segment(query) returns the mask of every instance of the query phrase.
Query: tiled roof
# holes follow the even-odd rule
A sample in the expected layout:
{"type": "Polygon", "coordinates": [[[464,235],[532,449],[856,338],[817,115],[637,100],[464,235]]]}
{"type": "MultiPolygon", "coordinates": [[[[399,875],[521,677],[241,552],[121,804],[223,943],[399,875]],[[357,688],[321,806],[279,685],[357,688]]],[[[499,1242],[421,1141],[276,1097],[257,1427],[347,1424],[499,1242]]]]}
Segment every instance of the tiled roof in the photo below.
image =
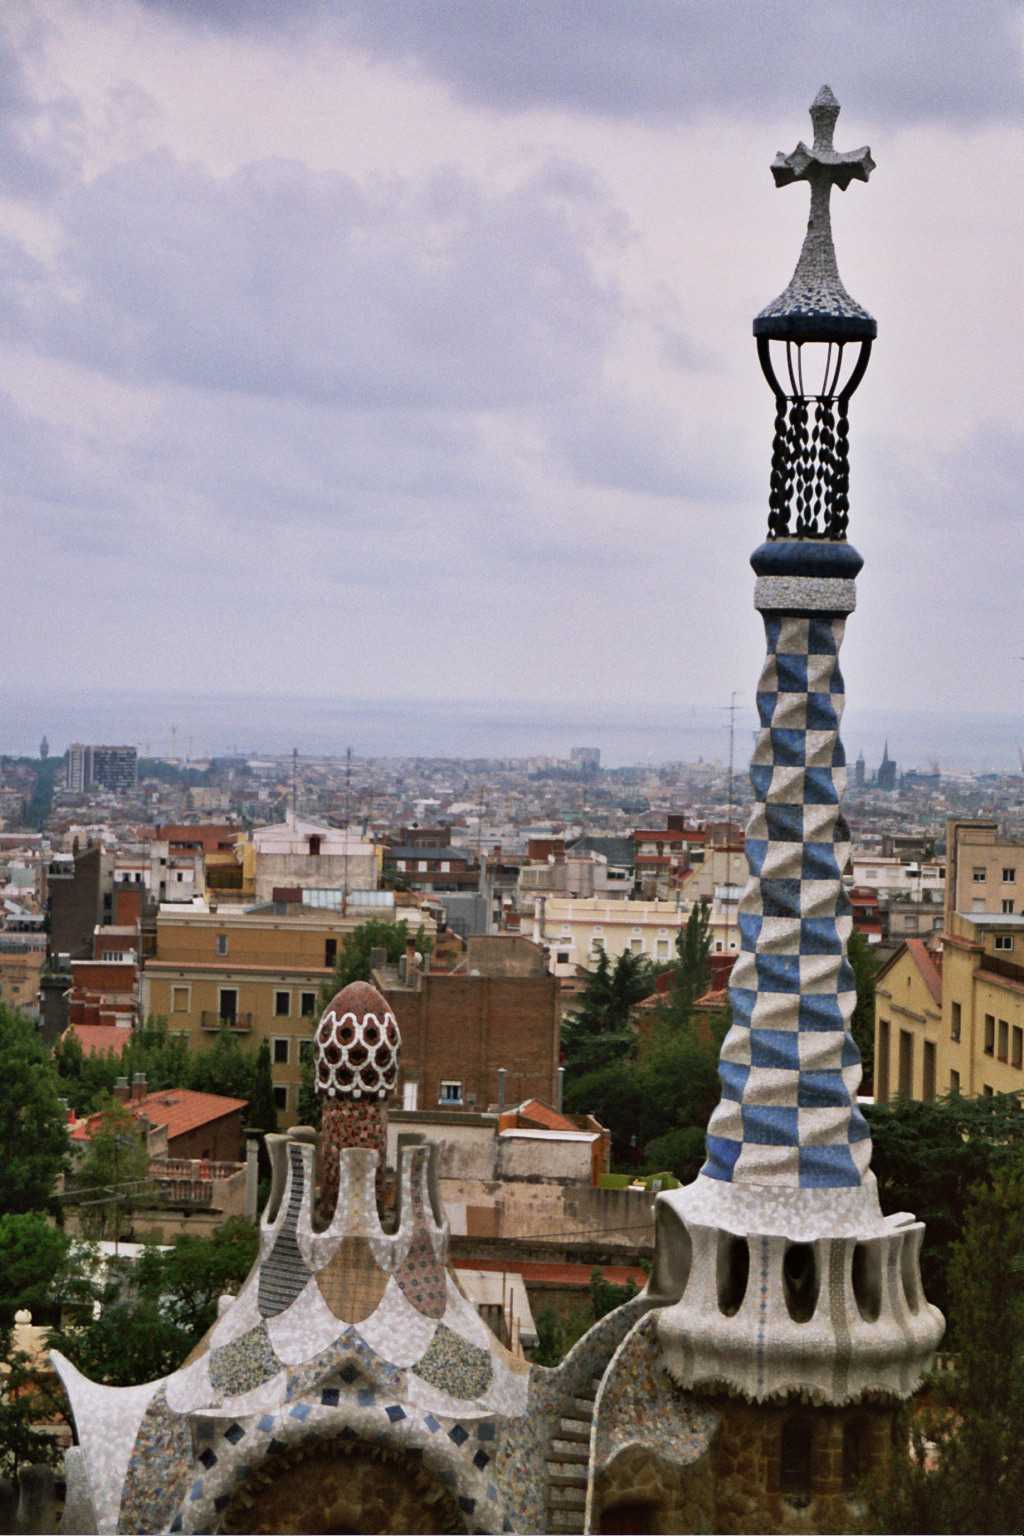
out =
{"type": "Polygon", "coordinates": [[[81,1046],[84,1056],[91,1056],[108,1052],[112,1052],[119,1057],[132,1034],[132,1029],[125,1027],[83,1024],[70,1026],[62,1035],[62,1040],[73,1034],[81,1046]]]}
{"type": "Polygon", "coordinates": [[[563,1263],[515,1260],[510,1258],[492,1259],[481,1257],[468,1258],[460,1256],[454,1260],[455,1269],[470,1268],[483,1271],[505,1271],[521,1275],[527,1285],[552,1285],[565,1287],[572,1286],[584,1290],[588,1287],[595,1268],[599,1270],[605,1280],[615,1284],[624,1284],[631,1279],[641,1289],[646,1283],[649,1275],[637,1265],[597,1265],[581,1263],[563,1263]]]}
{"type": "Polygon", "coordinates": [[[500,1127],[502,1130],[515,1128],[517,1123],[524,1120],[536,1125],[552,1130],[577,1131],[579,1127],[566,1117],[539,1099],[534,1098],[525,1101],[502,1115],[500,1127]]]}
{"type": "MultiPolygon", "coordinates": [[[[134,1115],[143,1116],[153,1125],[167,1127],[168,1141],[228,1115],[244,1109],[249,1101],[192,1090],[174,1088],[156,1091],[136,1100],[128,1100],[125,1107],[134,1115]]],[[[71,1133],[73,1140],[87,1140],[99,1116],[93,1116],[87,1121],[80,1122],[71,1133]]]]}
{"type": "Polygon", "coordinates": [[[914,960],[936,1006],[942,1008],[942,980],[941,975],[931,955],[923,941],[919,939],[909,939],[906,947],[914,960]]]}

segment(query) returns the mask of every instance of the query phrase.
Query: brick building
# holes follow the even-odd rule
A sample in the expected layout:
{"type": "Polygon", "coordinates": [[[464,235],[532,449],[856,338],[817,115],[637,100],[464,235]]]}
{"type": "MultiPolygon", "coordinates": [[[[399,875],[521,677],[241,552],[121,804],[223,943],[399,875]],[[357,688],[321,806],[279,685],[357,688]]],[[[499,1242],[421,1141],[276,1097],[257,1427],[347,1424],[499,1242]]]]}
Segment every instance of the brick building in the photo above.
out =
{"type": "Polygon", "coordinates": [[[404,981],[392,968],[375,972],[374,980],[394,1011],[402,1033],[402,1091],[404,1108],[413,1109],[439,1105],[483,1109],[499,1101],[499,1068],[503,1068],[509,1101],[537,1098],[550,1102],[557,1094],[560,1018],[558,981],[547,972],[543,950],[518,934],[469,938],[465,960],[455,972],[420,974],[408,966],[404,981]]]}

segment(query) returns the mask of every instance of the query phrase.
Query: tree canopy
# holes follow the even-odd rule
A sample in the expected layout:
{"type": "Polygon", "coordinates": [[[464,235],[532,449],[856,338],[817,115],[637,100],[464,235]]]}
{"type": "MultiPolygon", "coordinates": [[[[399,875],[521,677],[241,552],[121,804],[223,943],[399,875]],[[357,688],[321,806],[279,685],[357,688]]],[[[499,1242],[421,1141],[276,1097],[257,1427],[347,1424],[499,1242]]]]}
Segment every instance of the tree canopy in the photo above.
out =
{"type": "Polygon", "coordinates": [[[620,1060],[630,1051],[635,1039],[631,1018],[633,1008],[653,991],[653,975],[649,964],[643,956],[624,950],[612,966],[606,951],[602,948],[595,969],[589,973],[579,1008],[565,1020],[562,1030],[562,1053],[567,1079],[577,1074],[591,1072],[620,1060]]]}
{"type": "Polygon", "coordinates": [[[103,1106],[84,1153],[68,1180],[69,1192],[77,1208],[83,1232],[95,1238],[118,1238],[130,1224],[130,1211],[138,1203],[148,1177],[149,1155],[139,1123],[123,1103],[111,1098],[103,1106]]]}
{"type": "Polygon", "coordinates": [[[59,1077],[60,1091],[80,1116],[94,1113],[112,1093],[118,1076],[144,1073],[151,1091],[177,1086],[254,1101],[258,1064],[256,1051],[244,1045],[227,1029],[221,1030],[210,1044],[193,1051],[188,1038],[169,1034],[165,1020],[149,1019],[139,1030],[132,1032],[119,1057],[112,1052],[85,1055],[76,1033],[68,1033],[56,1047],[53,1060],[59,1077]]]}
{"type": "MultiPolygon", "coordinates": [[[[325,1008],[337,991],[354,981],[371,981],[371,957],[374,950],[383,950],[388,964],[395,964],[404,953],[409,936],[408,924],[404,920],[396,922],[375,919],[366,921],[348,932],[340,945],[336,967],[331,978],[322,985],[320,992],[320,1011],[325,1008]]],[[[421,925],[414,937],[415,948],[420,955],[429,955],[432,943],[421,925]]]]}
{"type": "Polygon", "coordinates": [[[50,1058],[31,1021],[0,1004],[0,1211],[15,1213],[46,1209],[52,1201],[57,1177],[65,1166],[68,1148],[66,1116],[61,1104],[57,1076],[50,1058]]]}

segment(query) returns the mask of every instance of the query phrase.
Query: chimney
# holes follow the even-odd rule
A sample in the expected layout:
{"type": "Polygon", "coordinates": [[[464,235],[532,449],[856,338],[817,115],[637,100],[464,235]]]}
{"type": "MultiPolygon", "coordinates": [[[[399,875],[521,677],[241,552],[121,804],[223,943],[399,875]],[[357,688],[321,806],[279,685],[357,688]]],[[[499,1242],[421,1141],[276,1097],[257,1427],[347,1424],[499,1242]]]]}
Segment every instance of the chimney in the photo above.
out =
{"type": "Polygon", "coordinates": [[[565,1068],[560,1066],[557,1072],[556,1099],[556,1103],[555,1107],[559,1113],[563,1113],[564,1088],[565,1068]]]}
{"type": "Polygon", "coordinates": [[[498,1078],[498,1108],[499,1112],[503,1111],[506,1107],[506,1088],[507,1070],[504,1068],[498,1068],[497,1074],[498,1078]]]}
{"type": "Polygon", "coordinates": [[[130,1086],[127,1076],[117,1076],[113,1092],[115,1097],[123,1102],[127,1101],[130,1096],[130,1086]]]}
{"type": "Polygon", "coordinates": [[[131,1097],[132,1101],[138,1101],[145,1097],[147,1093],[147,1080],[145,1072],[136,1072],[132,1080],[131,1091],[131,1097]]]}

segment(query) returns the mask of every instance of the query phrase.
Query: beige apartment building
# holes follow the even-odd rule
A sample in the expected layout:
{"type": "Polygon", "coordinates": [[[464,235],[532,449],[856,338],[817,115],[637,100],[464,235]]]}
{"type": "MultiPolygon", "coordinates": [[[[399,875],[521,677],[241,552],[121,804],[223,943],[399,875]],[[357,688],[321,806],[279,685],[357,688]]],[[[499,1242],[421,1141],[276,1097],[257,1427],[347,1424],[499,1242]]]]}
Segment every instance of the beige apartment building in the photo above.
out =
{"type": "Polygon", "coordinates": [[[146,962],[142,978],[142,1017],[165,1017],[171,1032],[187,1034],[195,1050],[212,1041],[224,1027],[245,1042],[269,1041],[279,1122],[282,1129],[296,1122],[302,1063],[311,1046],[320,986],[332,975],[345,934],[370,917],[380,920],[407,919],[411,933],[421,925],[432,938],[437,927],[429,912],[391,907],[368,910],[353,906],[345,913],[296,905],[249,910],[222,906],[211,912],[205,905],[185,911],[162,906],[157,919],[156,954],[146,962]]]}
{"type": "Polygon", "coordinates": [[[950,928],[952,914],[982,913],[1011,915],[1024,912],[1024,843],[999,840],[997,823],[991,820],[949,818],[947,822],[947,869],[945,911],[946,929],[950,928]]]}
{"type": "Polygon", "coordinates": [[[932,954],[919,939],[904,944],[876,979],[876,1096],[882,1103],[897,1095],[926,1100],[954,1091],[970,1096],[997,1093],[1024,1093],[1024,845],[999,839],[995,821],[949,819],[947,835],[947,875],[944,929],[939,953],[932,954]]]}
{"type": "MultiPolygon", "coordinates": [[[[545,946],[549,953],[549,968],[557,977],[573,977],[578,967],[593,969],[603,949],[613,964],[625,950],[643,956],[656,965],[675,961],[677,936],[688,920],[693,905],[679,900],[632,901],[547,897],[535,897],[533,941],[545,946]]],[[[712,953],[736,952],[739,948],[738,905],[739,885],[718,891],[710,908],[712,953]]]]}

